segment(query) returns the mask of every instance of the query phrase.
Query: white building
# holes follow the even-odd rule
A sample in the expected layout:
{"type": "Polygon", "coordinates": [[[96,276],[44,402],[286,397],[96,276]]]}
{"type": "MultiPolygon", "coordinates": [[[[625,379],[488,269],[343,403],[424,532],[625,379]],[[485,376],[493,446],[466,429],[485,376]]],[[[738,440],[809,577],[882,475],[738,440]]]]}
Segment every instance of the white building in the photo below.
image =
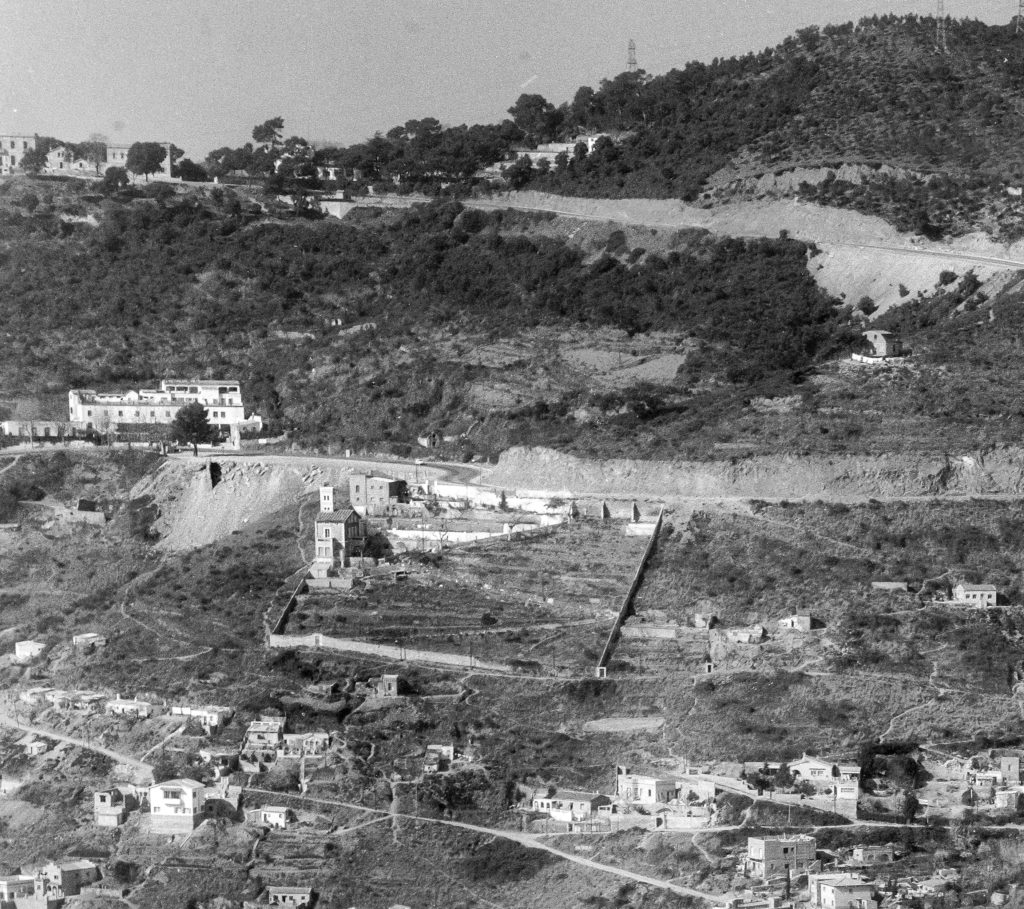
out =
{"type": "Polygon", "coordinates": [[[987,607],[996,605],[997,599],[997,589],[994,585],[978,584],[972,584],[960,582],[953,589],[953,601],[987,607]]]}
{"type": "Polygon", "coordinates": [[[287,807],[277,806],[265,806],[259,810],[259,820],[261,825],[278,829],[284,829],[288,826],[289,810],[287,807]]]}
{"type": "Polygon", "coordinates": [[[151,703],[134,699],[125,699],[117,697],[106,702],[105,710],[108,714],[124,716],[135,716],[141,718],[147,718],[153,715],[153,708],[151,703]]]}
{"type": "Polygon", "coordinates": [[[194,719],[209,733],[213,729],[218,729],[229,722],[234,712],[232,708],[212,705],[195,707],[190,705],[175,705],[170,708],[170,715],[175,716],[181,716],[194,719]]]}
{"type": "Polygon", "coordinates": [[[0,135],[0,174],[9,174],[15,169],[21,166],[20,162],[25,152],[36,149],[36,136],[18,135],[0,135]]]}
{"type": "Polygon", "coordinates": [[[545,813],[556,821],[570,822],[589,819],[593,815],[603,806],[610,804],[611,799],[607,796],[594,792],[587,792],[561,788],[550,794],[545,790],[536,792],[531,799],[531,809],[536,812],[545,813]]]}
{"type": "Polygon", "coordinates": [[[874,898],[874,885],[870,882],[847,874],[810,874],[809,881],[810,905],[816,909],[877,909],[877,903],[874,898]]]}
{"type": "Polygon", "coordinates": [[[173,779],[150,787],[149,792],[150,812],[153,830],[162,833],[189,833],[203,820],[205,797],[205,788],[202,783],[189,779],[173,779]]]}
{"type": "Polygon", "coordinates": [[[158,389],[143,389],[120,393],[101,393],[91,389],[71,389],[68,394],[69,404],[69,420],[79,428],[105,430],[124,424],[168,424],[172,422],[179,409],[187,404],[198,402],[205,407],[210,424],[225,433],[233,426],[242,426],[258,430],[263,427],[261,417],[254,414],[247,418],[239,382],[231,380],[162,380],[158,389]]]}
{"type": "Polygon", "coordinates": [[[29,662],[45,650],[45,644],[31,640],[20,641],[15,643],[15,652],[12,662],[19,664],[24,664],[29,662]]]}
{"type": "Polygon", "coordinates": [[[679,785],[677,781],[630,773],[626,767],[618,766],[616,770],[616,797],[625,801],[642,805],[653,805],[659,803],[666,803],[678,797],[679,785]]]}

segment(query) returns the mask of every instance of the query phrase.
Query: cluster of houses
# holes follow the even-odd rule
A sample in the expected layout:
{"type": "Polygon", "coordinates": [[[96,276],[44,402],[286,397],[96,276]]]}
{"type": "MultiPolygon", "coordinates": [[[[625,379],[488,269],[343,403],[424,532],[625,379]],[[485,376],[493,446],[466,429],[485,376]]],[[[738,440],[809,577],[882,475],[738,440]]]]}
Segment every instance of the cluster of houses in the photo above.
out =
{"type": "MultiPolygon", "coordinates": [[[[47,152],[45,164],[41,169],[41,173],[61,175],[99,176],[109,167],[126,167],[131,144],[105,144],[101,156],[87,157],[77,155],[73,149],[63,145],[51,149],[47,152]]],[[[35,135],[21,135],[7,134],[0,136],[0,175],[8,175],[21,168],[26,153],[37,150],[39,137],[35,135]]],[[[158,143],[166,153],[157,172],[149,176],[154,179],[171,180],[171,143],[158,143]]]]}
{"type": "Polygon", "coordinates": [[[70,389],[68,393],[68,420],[9,420],[0,422],[0,436],[57,441],[84,438],[91,432],[117,431],[132,427],[169,425],[182,407],[196,402],[204,406],[211,428],[225,436],[237,432],[259,432],[263,427],[261,415],[249,413],[244,403],[240,383],[231,379],[196,380],[164,379],[157,388],[131,390],[124,392],[100,392],[93,389],[70,389]]]}
{"type": "Polygon", "coordinates": [[[118,694],[111,698],[107,695],[89,690],[67,690],[44,686],[37,686],[19,693],[19,701],[33,707],[47,705],[58,710],[85,713],[100,713],[145,719],[164,713],[197,722],[208,734],[221,728],[229,722],[234,713],[233,708],[213,705],[198,706],[161,704],[136,698],[123,698],[118,694]]]}
{"type": "Polygon", "coordinates": [[[610,827],[613,821],[620,825],[645,825],[645,819],[651,818],[650,826],[671,828],[675,822],[687,827],[706,823],[713,809],[716,788],[714,782],[700,779],[678,779],[635,773],[625,766],[617,766],[614,795],[549,786],[528,791],[520,804],[522,809],[545,815],[553,821],[565,824],[567,832],[585,832],[610,827]]]}
{"type": "MultiPolygon", "coordinates": [[[[590,831],[613,825],[689,828],[709,823],[714,812],[716,793],[723,788],[734,788],[735,784],[721,777],[699,772],[689,772],[683,777],[666,777],[636,773],[623,766],[617,766],[614,794],[566,789],[555,786],[539,787],[527,793],[520,807],[566,825],[566,832],[590,831]]],[[[766,784],[784,768],[788,787],[799,793],[794,799],[808,799],[814,805],[856,819],[861,768],[857,765],[825,761],[805,754],[793,763],[765,762],[754,776],[741,771],[741,778],[751,790],[766,784]]]]}
{"type": "MultiPolygon", "coordinates": [[[[896,862],[901,856],[892,842],[882,845],[859,845],[841,852],[819,852],[814,836],[798,834],[748,838],[746,850],[737,868],[739,872],[774,888],[782,887],[792,900],[787,905],[803,904],[818,909],[889,909],[928,904],[960,879],[956,869],[939,869],[926,879],[887,873],[880,879],[872,879],[869,874],[896,862]],[[807,899],[797,899],[795,883],[805,874],[807,879],[807,899]]],[[[1002,905],[1006,894],[993,894],[992,905],[1002,905]]],[[[735,901],[736,908],[757,905],[753,902],[735,901]]]]}
{"type": "Polygon", "coordinates": [[[16,874],[0,876],[0,904],[7,909],[59,909],[68,897],[76,897],[100,881],[100,870],[96,864],[83,858],[59,862],[50,862],[35,869],[16,874]]]}

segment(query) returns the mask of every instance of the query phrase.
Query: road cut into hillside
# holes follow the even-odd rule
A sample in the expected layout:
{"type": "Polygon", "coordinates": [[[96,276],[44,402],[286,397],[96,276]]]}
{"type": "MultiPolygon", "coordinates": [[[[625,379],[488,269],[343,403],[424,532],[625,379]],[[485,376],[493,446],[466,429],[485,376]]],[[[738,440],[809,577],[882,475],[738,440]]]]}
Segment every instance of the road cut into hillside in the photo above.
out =
{"type": "Polygon", "coordinates": [[[701,228],[718,235],[744,238],[777,237],[784,231],[792,238],[815,244],[821,252],[808,260],[808,267],[817,284],[834,296],[854,304],[867,295],[878,305],[878,315],[900,302],[934,290],[944,270],[961,275],[972,270],[982,282],[1005,279],[1005,273],[1024,269],[1024,240],[1012,245],[998,244],[980,232],[940,242],[901,232],[881,218],[849,210],[790,200],[739,201],[702,208],[671,199],[596,199],[561,196],[530,191],[516,191],[464,202],[469,207],[550,212],[572,218],[666,229],[701,228]]]}
{"type": "Polygon", "coordinates": [[[1024,448],[1008,447],[956,456],[923,455],[789,455],[753,457],[735,461],[654,461],[626,459],[588,460],[545,448],[516,447],[503,452],[497,466],[488,473],[487,482],[531,496],[534,490],[555,490],[564,497],[591,498],[600,495],[677,502],[693,499],[815,499],[856,502],[870,498],[897,499],[986,496],[1014,498],[1024,496],[1024,448]]]}

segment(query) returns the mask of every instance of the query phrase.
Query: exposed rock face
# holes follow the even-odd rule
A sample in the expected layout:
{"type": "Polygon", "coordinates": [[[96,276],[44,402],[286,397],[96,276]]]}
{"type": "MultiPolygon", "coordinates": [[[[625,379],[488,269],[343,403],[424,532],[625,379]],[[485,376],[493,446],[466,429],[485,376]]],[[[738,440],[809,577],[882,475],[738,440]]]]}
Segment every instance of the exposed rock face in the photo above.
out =
{"type": "Polygon", "coordinates": [[[513,448],[506,452],[487,479],[488,483],[520,490],[558,490],[570,495],[617,495],[670,500],[692,498],[822,498],[854,501],[869,498],[898,498],[922,496],[1015,495],[1024,493],[1024,449],[1010,448],[948,456],[876,455],[754,457],[733,462],[674,462],[619,459],[593,462],[544,448],[513,448]]]}

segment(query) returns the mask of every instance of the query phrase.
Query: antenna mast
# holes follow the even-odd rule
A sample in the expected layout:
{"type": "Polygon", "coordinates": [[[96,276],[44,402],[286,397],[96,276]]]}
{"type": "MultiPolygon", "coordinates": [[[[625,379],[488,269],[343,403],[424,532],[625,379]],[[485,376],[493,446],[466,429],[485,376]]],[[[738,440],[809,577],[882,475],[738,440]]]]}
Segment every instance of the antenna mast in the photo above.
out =
{"type": "MultiPolygon", "coordinates": [[[[627,72],[635,72],[637,68],[636,51],[636,46],[633,39],[629,39],[627,47],[627,72]]],[[[1024,5],[1024,0],[1019,1],[1024,5]]]]}
{"type": "Polygon", "coordinates": [[[1019,0],[1018,5],[1018,12],[1016,22],[1015,34],[1020,35],[1024,30],[1024,23],[1021,22],[1024,20],[1024,0],[1019,0]]]}
{"type": "Polygon", "coordinates": [[[936,48],[939,53],[948,54],[947,33],[947,22],[945,12],[945,4],[944,0],[937,0],[936,40],[936,48]]]}

